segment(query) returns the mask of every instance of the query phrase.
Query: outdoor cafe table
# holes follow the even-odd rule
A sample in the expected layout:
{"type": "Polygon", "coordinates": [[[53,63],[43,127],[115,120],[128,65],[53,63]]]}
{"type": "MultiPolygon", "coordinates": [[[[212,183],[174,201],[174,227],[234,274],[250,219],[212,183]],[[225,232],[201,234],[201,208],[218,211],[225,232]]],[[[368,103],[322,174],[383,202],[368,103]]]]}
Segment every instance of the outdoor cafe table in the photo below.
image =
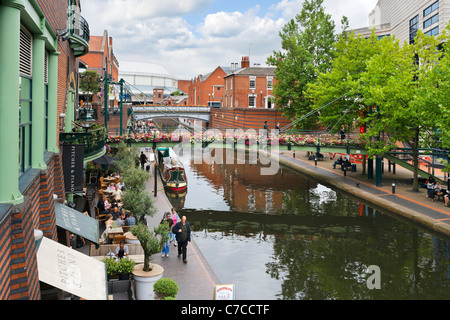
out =
{"type": "Polygon", "coordinates": [[[119,226],[115,228],[108,228],[107,230],[108,238],[113,240],[114,239],[116,235],[123,235],[124,231],[123,231],[122,227],[119,226]]]}

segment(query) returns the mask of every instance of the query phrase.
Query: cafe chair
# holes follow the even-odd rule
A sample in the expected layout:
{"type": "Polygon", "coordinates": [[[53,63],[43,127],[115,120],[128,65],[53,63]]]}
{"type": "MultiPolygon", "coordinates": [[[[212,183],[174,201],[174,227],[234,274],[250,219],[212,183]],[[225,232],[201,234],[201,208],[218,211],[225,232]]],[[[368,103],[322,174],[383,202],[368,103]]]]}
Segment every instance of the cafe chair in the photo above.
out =
{"type": "Polygon", "coordinates": [[[99,209],[100,208],[96,207],[95,208],[96,219],[102,222],[106,221],[106,218],[107,214],[100,214],[99,209]]]}
{"type": "Polygon", "coordinates": [[[113,244],[120,244],[121,241],[124,241],[125,243],[126,237],[125,235],[117,235],[114,237],[113,244]]]}

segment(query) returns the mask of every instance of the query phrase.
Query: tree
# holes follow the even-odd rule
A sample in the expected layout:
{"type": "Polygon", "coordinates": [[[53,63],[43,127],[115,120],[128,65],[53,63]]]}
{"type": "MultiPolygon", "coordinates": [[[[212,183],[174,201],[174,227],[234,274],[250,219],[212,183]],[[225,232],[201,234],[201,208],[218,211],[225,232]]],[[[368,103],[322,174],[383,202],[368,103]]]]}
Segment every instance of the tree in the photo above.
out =
{"type": "MultiPolygon", "coordinates": [[[[280,33],[282,51],[276,51],[268,58],[267,63],[276,67],[275,75],[277,80],[274,84],[274,90],[275,102],[286,117],[292,119],[301,117],[311,111],[312,101],[306,97],[305,93],[308,83],[315,81],[319,73],[330,70],[332,55],[332,46],[336,39],[335,30],[335,24],[330,15],[325,13],[322,0],[305,0],[300,14],[286,24],[280,33]]],[[[315,118],[311,117],[297,125],[305,129],[309,129],[315,126],[315,118]]],[[[348,18],[343,18],[344,25],[348,25],[348,18]]]]}
{"type": "Polygon", "coordinates": [[[138,166],[135,165],[135,158],[138,152],[133,148],[127,148],[123,142],[120,145],[116,156],[117,160],[116,164],[121,172],[122,181],[124,184],[124,190],[122,198],[123,202],[123,209],[128,210],[134,214],[138,225],[131,227],[130,232],[137,237],[144,251],[144,266],[143,271],[147,272],[151,270],[150,261],[152,255],[161,251],[163,245],[168,239],[168,226],[162,224],[150,231],[146,223],[145,216],[154,216],[157,210],[151,197],[146,190],[146,184],[151,176],[151,174],[143,170],[138,166]]]}
{"type": "Polygon", "coordinates": [[[347,128],[347,132],[351,131],[356,124],[353,119],[358,119],[367,108],[362,97],[362,92],[361,88],[362,84],[361,76],[366,72],[369,59],[379,52],[378,47],[380,44],[373,31],[371,37],[367,39],[361,36],[357,36],[352,32],[348,33],[343,33],[334,44],[332,53],[334,58],[331,62],[330,70],[319,74],[317,80],[308,84],[306,95],[312,102],[312,109],[320,109],[319,123],[330,131],[337,130],[344,124],[347,128]]]}
{"type": "Polygon", "coordinates": [[[439,92],[439,72],[437,68],[441,55],[437,48],[444,39],[443,35],[438,38],[425,36],[420,30],[413,44],[401,43],[394,37],[375,38],[374,33],[370,39],[363,39],[350,34],[337,45],[331,72],[321,74],[317,83],[310,86],[310,97],[321,102],[325,99],[338,98],[347,90],[352,98],[342,101],[333,108],[328,109],[321,114],[321,121],[327,123],[342,117],[342,109],[348,107],[350,103],[355,103],[359,106],[346,121],[350,123],[354,118],[359,125],[366,125],[367,131],[361,136],[369,141],[366,148],[370,156],[380,156],[396,147],[398,142],[404,143],[411,148],[414,167],[414,175],[413,190],[418,191],[419,149],[430,145],[435,139],[436,124],[443,115],[443,111],[436,99],[439,92]],[[362,113],[362,108],[367,108],[368,112],[362,113]]]}
{"type": "Polygon", "coordinates": [[[442,110],[434,97],[438,94],[438,73],[436,67],[441,56],[437,48],[442,38],[425,36],[420,30],[413,44],[404,43],[400,45],[399,41],[393,38],[385,38],[380,40],[379,53],[369,60],[366,73],[362,76],[364,100],[368,106],[377,106],[377,110],[363,119],[369,125],[365,138],[377,137],[374,142],[368,145],[369,154],[381,155],[396,147],[397,142],[402,142],[411,148],[414,170],[413,190],[418,191],[419,148],[428,146],[434,135],[437,121],[442,117],[442,110]],[[385,139],[378,139],[382,133],[386,133],[385,139]]]}
{"type": "MultiPolygon", "coordinates": [[[[448,39],[450,39],[450,23],[442,33],[442,38],[447,40],[442,46],[442,49],[445,53],[437,65],[438,75],[438,93],[435,97],[441,109],[442,115],[441,119],[437,119],[436,127],[438,131],[438,135],[436,139],[440,144],[440,146],[448,150],[450,149],[450,130],[447,129],[450,128],[450,106],[448,98],[450,95],[450,55],[447,53],[450,52],[450,43],[448,39]]],[[[447,157],[447,172],[450,172],[450,165],[447,157]]]]}
{"type": "Polygon", "coordinates": [[[101,78],[99,74],[95,71],[91,70],[86,70],[84,73],[80,74],[80,82],[79,86],[81,91],[86,93],[87,99],[87,104],[91,100],[91,96],[96,93],[100,91],[101,85],[101,78]]]}

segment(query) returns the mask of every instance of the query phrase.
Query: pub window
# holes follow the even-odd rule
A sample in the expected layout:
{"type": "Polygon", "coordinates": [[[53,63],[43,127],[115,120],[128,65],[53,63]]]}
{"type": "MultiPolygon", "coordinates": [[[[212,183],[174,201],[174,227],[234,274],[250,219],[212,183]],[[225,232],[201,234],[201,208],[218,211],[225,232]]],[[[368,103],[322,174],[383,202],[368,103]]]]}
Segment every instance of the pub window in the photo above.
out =
{"type": "Polygon", "coordinates": [[[19,84],[19,152],[19,173],[22,173],[28,170],[31,166],[31,155],[32,133],[32,37],[31,33],[22,26],[21,25],[20,32],[19,66],[20,81],[19,84]]]}
{"type": "Polygon", "coordinates": [[[29,78],[21,76],[19,86],[20,90],[19,111],[19,172],[22,173],[28,170],[31,166],[31,160],[32,118],[32,80],[29,78]]]}

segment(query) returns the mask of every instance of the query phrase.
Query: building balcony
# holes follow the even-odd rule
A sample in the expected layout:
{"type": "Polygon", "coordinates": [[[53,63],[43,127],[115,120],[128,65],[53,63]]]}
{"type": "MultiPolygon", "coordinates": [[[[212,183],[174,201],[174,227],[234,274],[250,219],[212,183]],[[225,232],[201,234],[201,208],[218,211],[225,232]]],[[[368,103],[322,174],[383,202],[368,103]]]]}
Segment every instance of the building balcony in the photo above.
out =
{"type": "Polygon", "coordinates": [[[104,155],[106,151],[105,145],[107,140],[106,128],[100,125],[96,124],[90,128],[78,128],[76,132],[60,133],[59,139],[61,145],[70,145],[79,144],[84,145],[84,161],[86,162],[94,160],[104,155]]]}
{"type": "Polygon", "coordinates": [[[70,38],[69,39],[70,45],[74,53],[75,57],[80,57],[87,54],[89,52],[89,48],[90,32],[89,25],[85,19],[78,13],[72,12],[69,16],[69,24],[68,22],[70,38]]]}

